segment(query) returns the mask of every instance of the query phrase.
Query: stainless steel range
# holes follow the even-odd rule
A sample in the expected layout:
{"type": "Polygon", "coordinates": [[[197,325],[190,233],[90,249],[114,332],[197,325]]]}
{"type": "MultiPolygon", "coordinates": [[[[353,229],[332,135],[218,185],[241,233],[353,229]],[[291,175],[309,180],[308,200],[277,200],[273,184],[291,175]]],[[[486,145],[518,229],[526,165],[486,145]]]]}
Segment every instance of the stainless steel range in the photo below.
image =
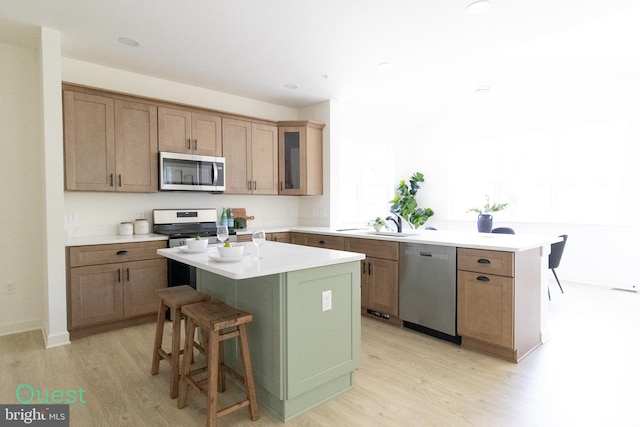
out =
{"type": "MultiPolygon", "coordinates": [[[[153,232],[169,236],[168,247],[178,247],[186,244],[186,239],[198,236],[210,239],[209,244],[217,243],[216,234],[217,209],[212,208],[208,209],[158,209],[153,211],[153,232]]],[[[196,268],[168,259],[168,280],[169,286],[189,285],[196,288],[196,268]]],[[[229,241],[236,241],[235,230],[229,230],[229,241]]]]}

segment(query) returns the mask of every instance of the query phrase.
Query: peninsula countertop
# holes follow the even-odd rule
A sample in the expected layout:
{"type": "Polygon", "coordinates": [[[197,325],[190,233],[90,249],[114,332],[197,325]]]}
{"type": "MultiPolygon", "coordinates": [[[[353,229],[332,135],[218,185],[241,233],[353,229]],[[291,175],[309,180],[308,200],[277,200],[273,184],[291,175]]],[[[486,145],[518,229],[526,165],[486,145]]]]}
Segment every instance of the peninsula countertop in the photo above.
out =
{"type": "Polygon", "coordinates": [[[261,259],[257,259],[257,248],[251,243],[237,243],[245,247],[245,258],[236,262],[221,262],[219,256],[217,245],[209,245],[207,251],[202,253],[188,253],[178,248],[157,249],[157,253],[165,257],[235,280],[252,278],[344,263],[363,260],[366,255],[358,253],[317,248],[267,241],[260,248],[261,259]]]}

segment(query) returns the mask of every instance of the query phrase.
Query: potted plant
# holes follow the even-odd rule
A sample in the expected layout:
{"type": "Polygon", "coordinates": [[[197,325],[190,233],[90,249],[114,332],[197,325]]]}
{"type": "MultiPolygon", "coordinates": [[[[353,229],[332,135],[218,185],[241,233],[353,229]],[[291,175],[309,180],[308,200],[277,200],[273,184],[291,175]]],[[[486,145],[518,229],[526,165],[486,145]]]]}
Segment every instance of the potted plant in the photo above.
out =
{"type": "Polygon", "coordinates": [[[372,226],[375,230],[375,231],[379,231],[383,228],[387,229],[388,230],[389,228],[386,222],[382,218],[378,216],[367,224],[368,226],[372,226]]]}
{"type": "Polygon", "coordinates": [[[493,227],[492,226],[493,217],[491,213],[497,212],[505,209],[508,205],[508,203],[491,203],[489,196],[485,194],[486,203],[481,207],[471,208],[466,211],[468,212],[474,212],[478,213],[477,227],[479,232],[490,233],[493,227]]]}
{"type": "Polygon", "coordinates": [[[396,196],[389,202],[391,203],[390,212],[396,215],[396,219],[390,217],[386,219],[392,219],[397,226],[398,232],[402,232],[402,218],[412,227],[416,229],[425,223],[429,217],[434,216],[434,211],[429,208],[419,208],[415,197],[419,188],[418,182],[424,182],[424,175],[417,171],[409,180],[410,186],[406,184],[405,180],[401,180],[396,190],[396,196]]]}

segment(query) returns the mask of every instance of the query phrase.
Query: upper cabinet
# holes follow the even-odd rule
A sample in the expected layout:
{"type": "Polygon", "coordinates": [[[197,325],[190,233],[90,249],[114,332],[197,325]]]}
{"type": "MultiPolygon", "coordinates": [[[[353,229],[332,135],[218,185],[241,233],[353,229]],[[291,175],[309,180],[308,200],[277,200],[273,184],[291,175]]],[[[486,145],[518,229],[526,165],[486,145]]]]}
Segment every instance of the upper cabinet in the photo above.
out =
{"type": "Polygon", "coordinates": [[[158,142],[160,151],[215,156],[222,156],[222,140],[221,117],[211,113],[163,107],[158,107],[158,142]]]}
{"type": "Polygon", "coordinates": [[[258,194],[269,195],[278,194],[278,129],[275,125],[228,118],[223,118],[222,122],[223,128],[223,155],[226,161],[226,193],[235,194],[258,194]]]}
{"type": "Polygon", "coordinates": [[[158,192],[158,178],[157,107],[143,102],[136,102],[111,96],[107,93],[79,89],[65,88],[63,92],[64,126],[65,188],[70,191],[111,191],[134,192],[158,192]]]}
{"type": "Polygon", "coordinates": [[[324,124],[308,121],[278,122],[279,134],[279,194],[290,195],[323,195],[323,144],[322,131],[324,124]]]}

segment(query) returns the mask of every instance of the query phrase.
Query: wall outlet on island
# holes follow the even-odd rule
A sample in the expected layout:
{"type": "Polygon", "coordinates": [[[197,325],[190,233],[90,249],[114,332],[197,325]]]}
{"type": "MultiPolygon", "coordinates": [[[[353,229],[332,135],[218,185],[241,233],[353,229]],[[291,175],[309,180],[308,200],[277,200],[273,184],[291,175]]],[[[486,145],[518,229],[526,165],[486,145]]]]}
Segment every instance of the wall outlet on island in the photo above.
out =
{"type": "Polygon", "coordinates": [[[322,291],[322,312],[327,311],[332,309],[332,290],[322,291]]]}

